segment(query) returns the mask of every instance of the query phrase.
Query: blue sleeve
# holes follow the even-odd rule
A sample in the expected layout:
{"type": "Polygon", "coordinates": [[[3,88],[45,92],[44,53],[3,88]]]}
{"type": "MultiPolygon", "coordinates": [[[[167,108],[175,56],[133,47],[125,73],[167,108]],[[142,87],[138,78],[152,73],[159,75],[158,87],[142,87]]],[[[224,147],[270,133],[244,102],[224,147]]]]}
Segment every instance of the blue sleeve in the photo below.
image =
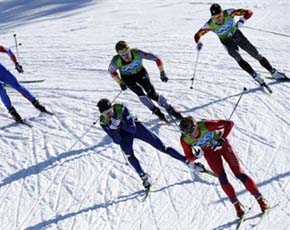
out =
{"type": "Polygon", "coordinates": [[[112,130],[106,125],[101,125],[101,126],[105,132],[109,135],[115,144],[120,144],[121,142],[121,136],[118,130],[112,130]]]}
{"type": "Polygon", "coordinates": [[[157,57],[157,56],[151,53],[147,53],[141,50],[138,50],[141,57],[143,59],[155,61],[160,58],[157,57]]]}
{"type": "Polygon", "coordinates": [[[134,122],[134,117],[129,111],[126,107],[124,107],[123,112],[123,119],[122,119],[120,127],[123,131],[133,134],[136,132],[136,126],[134,122]]]}

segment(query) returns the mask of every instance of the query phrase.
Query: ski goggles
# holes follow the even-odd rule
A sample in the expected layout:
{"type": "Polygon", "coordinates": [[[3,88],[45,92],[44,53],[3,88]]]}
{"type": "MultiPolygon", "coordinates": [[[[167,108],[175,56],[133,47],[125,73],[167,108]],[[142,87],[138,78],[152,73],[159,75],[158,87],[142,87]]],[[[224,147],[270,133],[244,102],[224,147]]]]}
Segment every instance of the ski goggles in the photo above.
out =
{"type": "Polygon", "coordinates": [[[122,57],[125,57],[129,55],[130,51],[130,49],[129,49],[124,52],[118,54],[122,57]]]}

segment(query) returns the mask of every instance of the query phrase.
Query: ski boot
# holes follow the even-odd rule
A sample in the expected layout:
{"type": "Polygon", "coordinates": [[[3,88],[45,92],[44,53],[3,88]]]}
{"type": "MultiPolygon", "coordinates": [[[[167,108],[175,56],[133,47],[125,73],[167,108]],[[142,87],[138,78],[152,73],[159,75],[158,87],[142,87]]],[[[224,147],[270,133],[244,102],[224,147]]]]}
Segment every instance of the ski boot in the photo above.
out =
{"type": "Polygon", "coordinates": [[[280,72],[273,68],[270,72],[273,79],[278,80],[284,80],[288,79],[284,73],[280,72]]]}
{"type": "Polygon", "coordinates": [[[256,73],[255,73],[251,76],[253,76],[254,80],[258,82],[260,85],[261,86],[265,86],[266,83],[265,82],[260,76],[260,74],[256,73]]]}
{"type": "Polygon", "coordinates": [[[238,201],[237,201],[233,203],[236,210],[236,214],[238,218],[242,218],[244,216],[245,212],[243,209],[243,208],[242,204],[238,201]]]}
{"type": "Polygon", "coordinates": [[[153,112],[153,114],[157,115],[160,120],[163,121],[168,122],[166,118],[165,117],[165,116],[158,107],[155,107],[152,112],[153,112]]]}
{"type": "Polygon", "coordinates": [[[261,210],[263,213],[269,208],[270,208],[269,204],[268,203],[263,196],[260,196],[257,198],[256,199],[259,205],[261,210]]]}
{"type": "Polygon", "coordinates": [[[151,186],[151,179],[149,175],[150,174],[144,173],[143,173],[139,174],[139,175],[143,182],[144,183],[142,183],[145,188],[145,189],[149,189],[151,186]]]}
{"type": "Polygon", "coordinates": [[[38,100],[34,100],[32,103],[36,109],[37,108],[40,112],[44,112],[47,113],[48,112],[44,106],[40,104],[38,100]]]}
{"type": "Polygon", "coordinates": [[[183,117],[180,112],[177,112],[171,105],[167,110],[168,113],[173,116],[178,120],[179,120],[179,121],[183,119],[183,117]]]}
{"type": "Polygon", "coordinates": [[[16,108],[12,107],[8,110],[10,114],[16,122],[22,123],[23,121],[23,120],[16,110],[14,109],[16,108]]]}

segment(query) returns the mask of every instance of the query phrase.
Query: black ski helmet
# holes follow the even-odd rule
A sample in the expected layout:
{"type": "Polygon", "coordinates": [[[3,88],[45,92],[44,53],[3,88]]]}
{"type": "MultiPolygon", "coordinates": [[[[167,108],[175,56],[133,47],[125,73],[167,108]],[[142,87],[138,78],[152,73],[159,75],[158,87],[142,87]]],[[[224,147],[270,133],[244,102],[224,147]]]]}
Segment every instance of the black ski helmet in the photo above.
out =
{"type": "Polygon", "coordinates": [[[218,14],[220,14],[222,11],[222,9],[220,5],[216,3],[215,3],[211,5],[210,10],[212,16],[218,14]]]}
{"type": "Polygon", "coordinates": [[[187,131],[192,127],[195,125],[195,119],[191,116],[186,116],[188,117],[184,117],[181,121],[179,125],[179,127],[182,132],[186,132],[187,131]]]}
{"type": "Polygon", "coordinates": [[[112,106],[110,101],[106,98],[103,98],[99,100],[97,104],[97,106],[99,109],[100,113],[101,113],[111,108],[112,106]]]}
{"type": "Polygon", "coordinates": [[[121,50],[125,48],[129,48],[129,47],[126,41],[118,41],[115,46],[115,49],[117,53],[121,50]]]}

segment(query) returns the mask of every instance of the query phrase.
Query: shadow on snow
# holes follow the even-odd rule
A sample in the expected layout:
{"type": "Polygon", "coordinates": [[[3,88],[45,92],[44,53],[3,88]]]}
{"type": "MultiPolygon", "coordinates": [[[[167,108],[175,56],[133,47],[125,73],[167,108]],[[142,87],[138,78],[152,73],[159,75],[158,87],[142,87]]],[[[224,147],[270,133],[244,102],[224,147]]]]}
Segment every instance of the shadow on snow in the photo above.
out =
{"type": "MultiPolygon", "coordinates": [[[[111,206],[115,205],[132,200],[136,199],[144,194],[144,190],[139,190],[137,191],[127,195],[122,195],[117,198],[114,200],[110,200],[106,202],[93,205],[93,206],[85,208],[76,212],[73,212],[62,215],[59,215],[54,218],[47,220],[33,226],[31,226],[24,229],[26,230],[37,230],[47,228],[48,226],[52,224],[56,224],[59,222],[78,215],[84,213],[91,211],[95,211],[99,209],[106,209],[110,207],[111,206]]],[[[183,185],[187,184],[191,184],[193,182],[190,180],[187,180],[179,182],[161,188],[157,190],[152,191],[152,194],[154,191],[154,193],[162,191],[169,188],[170,187],[183,185]]]]}
{"type": "Polygon", "coordinates": [[[55,16],[64,16],[59,13],[66,13],[70,11],[76,10],[89,5],[93,3],[93,0],[33,0],[29,1],[25,0],[9,0],[1,2],[0,6],[1,30],[5,30],[17,26],[28,23],[33,20],[43,20],[45,17],[52,16],[52,14],[55,19],[55,16]]]}

